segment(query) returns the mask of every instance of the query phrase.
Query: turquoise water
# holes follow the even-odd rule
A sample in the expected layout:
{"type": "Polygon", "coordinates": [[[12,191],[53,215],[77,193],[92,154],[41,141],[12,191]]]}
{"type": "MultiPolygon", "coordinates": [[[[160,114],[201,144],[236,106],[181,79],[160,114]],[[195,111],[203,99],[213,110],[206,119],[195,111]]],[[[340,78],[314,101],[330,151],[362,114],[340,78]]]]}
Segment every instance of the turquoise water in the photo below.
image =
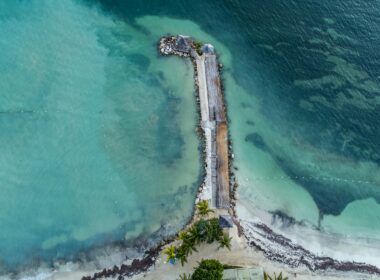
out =
{"type": "Polygon", "coordinates": [[[235,171],[239,185],[238,194],[253,213],[279,211],[324,233],[342,234],[354,239],[369,238],[379,242],[380,226],[380,140],[380,58],[375,46],[380,44],[380,5],[376,2],[333,1],[219,1],[90,1],[68,0],[53,4],[47,1],[1,1],[0,6],[0,69],[2,73],[0,99],[0,178],[2,194],[0,204],[0,255],[4,264],[13,267],[38,259],[71,258],[95,245],[150,235],[164,224],[174,231],[189,218],[200,173],[198,142],[195,132],[196,115],[191,65],[178,58],[158,58],[156,47],[157,39],[165,33],[185,33],[215,45],[225,67],[223,72],[235,158],[235,171]]]}
{"type": "Polygon", "coordinates": [[[50,1],[2,1],[0,20],[0,64],[2,76],[0,83],[0,177],[1,185],[0,208],[0,259],[2,264],[13,269],[21,264],[32,263],[39,259],[49,260],[59,258],[75,259],[76,253],[88,250],[91,246],[148,235],[166,225],[169,232],[179,229],[189,218],[200,177],[199,145],[195,131],[196,117],[193,81],[187,77],[193,74],[191,64],[176,58],[161,59],[157,56],[155,42],[157,38],[155,34],[148,34],[117,19],[108,16],[75,1],[54,2],[50,1]]]}

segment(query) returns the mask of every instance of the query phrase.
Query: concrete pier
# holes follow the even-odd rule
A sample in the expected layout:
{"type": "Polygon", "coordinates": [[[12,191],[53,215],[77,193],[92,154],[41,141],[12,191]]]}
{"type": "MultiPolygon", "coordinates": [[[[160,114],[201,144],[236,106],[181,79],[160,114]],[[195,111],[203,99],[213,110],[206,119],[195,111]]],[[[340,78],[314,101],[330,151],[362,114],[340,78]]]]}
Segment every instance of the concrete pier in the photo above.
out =
{"type": "Polygon", "coordinates": [[[188,36],[177,35],[179,36],[169,36],[161,38],[159,46],[160,55],[175,55],[191,58],[195,69],[197,92],[199,97],[200,125],[203,131],[203,135],[205,142],[205,168],[206,174],[200,194],[199,200],[209,200],[211,207],[227,209],[230,207],[230,190],[229,165],[228,132],[228,127],[225,108],[217,57],[212,46],[208,44],[201,46],[188,36]]]}

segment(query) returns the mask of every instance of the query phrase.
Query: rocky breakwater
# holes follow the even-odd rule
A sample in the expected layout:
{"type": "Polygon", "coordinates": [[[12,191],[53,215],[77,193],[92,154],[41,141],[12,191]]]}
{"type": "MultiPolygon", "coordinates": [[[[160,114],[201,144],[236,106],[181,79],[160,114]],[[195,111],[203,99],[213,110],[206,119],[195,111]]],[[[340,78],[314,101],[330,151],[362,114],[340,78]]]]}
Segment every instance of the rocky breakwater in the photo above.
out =
{"type": "Polygon", "coordinates": [[[208,200],[212,208],[231,210],[230,188],[231,182],[230,183],[231,144],[229,140],[227,116],[225,106],[221,80],[220,75],[221,64],[219,64],[213,45],[207,44],[203,44],[194,40],[187,36],[179,35],[177,36],[168,36],[162,37],[159,43],[159,51],[161,55],[176,55],[182,57],[190,57],[194,67],[198,110],[200,113],[200,120],[199,129],[202,133],[203,152],[205,172],[205,177],[199,192],[197,201],[202,200],[208,200]]]}

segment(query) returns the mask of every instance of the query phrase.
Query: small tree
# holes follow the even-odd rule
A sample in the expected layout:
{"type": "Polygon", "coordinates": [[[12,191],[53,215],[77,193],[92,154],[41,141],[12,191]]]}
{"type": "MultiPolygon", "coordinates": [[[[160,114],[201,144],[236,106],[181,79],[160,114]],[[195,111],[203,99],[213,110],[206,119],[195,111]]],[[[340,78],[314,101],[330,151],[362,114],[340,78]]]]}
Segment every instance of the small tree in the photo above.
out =
{"type": "Polygon", "coordinates": [[[211,280],[221,280],[223,276],[223,265],[217,260],[209,259],[211,260],[202,260],[199,264],[199,265],[195,270],[193,274],[191,279],[194,280],[206,280],[204,279],[211,280]]]}
{"type": "Polygon", "coordinates": [[[219,240],[220,246],[220,248],[228,248],[226,249],[231,250],[231,242],[232,238],[227,236],[226,234],[223,234],[222,238],[219,240]]]}
{"type": "Polygon", "coordinates": [[[195,252],[198,252],[196,248],[196,246],[195,242],[192,242],[188,240],[185,240],[181,246],[185,248],[186,255],[191,254],[192,254],[193,250],[195,252]]]}
{"type": "Polygon", "coordinates": [[[203,200],[199,202],[198,201],[197,207],[198,211],[201,216],[206,216],[210,213],[215,212],[209,208],[209,204],[207,200],[203,200]]]}
{"type": "Polygon", "coordinates": [[[176,247],[172,245],[172,246],[169,247],[165,249],[163,253],[167,256],[167,262],[174,261],[176,257],[176,247]]]}
{"type": "Polygon", "coordinates": [[[193,225],[189,230],[188,233],[189,235],[188,240],[194,243],[195,243],[199,244],[200,242],[200,234],[198,230],[197,226],[193,225]]]}
{"type": "Polygon", "coordinates": [[[177,239],[179,240],[183,240],[181,241],[185,240],[188,234],[185,230],[181,230],[178,234],[178,235],[177,239]]]}
{"type": "Polygon", "coordinates": [[[187,252],[188,248],[187,245],[183,244],[184,245],[181,245],[177,251],[176,256],[176,258],[180,260],[182,266],[185,266],[183,265],[187,262],[188,250],[187,252]]]}

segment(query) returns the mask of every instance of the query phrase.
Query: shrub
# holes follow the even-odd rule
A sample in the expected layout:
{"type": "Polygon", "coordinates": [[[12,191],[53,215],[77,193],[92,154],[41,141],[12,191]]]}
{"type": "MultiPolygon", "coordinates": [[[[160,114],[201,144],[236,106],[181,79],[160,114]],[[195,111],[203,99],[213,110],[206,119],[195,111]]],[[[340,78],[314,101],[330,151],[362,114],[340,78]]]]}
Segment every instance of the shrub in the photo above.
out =
{"type": "Polygon", "coordinates": [[[265,271],[264,274],[264,280],[288,280],[288,277],[284,277],[282,276],[282,272],[277,276],[275,272],[273,277],[269,276],[265,271]]]}
{"type": "Polygon", "coordinates": [[[187,274],[183,273],[184,274],[180,275],[178,280],[191,280],[191,274],[187,274]]]}
{"type": "Polygon", "coordinates": [[[223,265],[217,260],[209,259],[211,260],[202,260],[199,264],[199,265],[195,270],[193,274],[191,279],[194,280],[206,280],[204,279],[211,280],[221,280],[223,276],[223,265]]]}
{"type": "Polygon", "coordinates": [[[196,229],[198,234],[197,235],[200,243],[201,242],[205,242],[207,238],[207,235],[209,227],[209,222],[202,219],[194,224],[194,225],[196,229]]]}
{"type": "Polygon", "coordinates": [[[219,225],[219,221],[217,218],[213,218],[208,221],[207,236],[207,242],[210,243],[215,242],[213,241],[218,241],[222,238],[223,234],[223,232],[219,225]]]}
{"type": "Polygon", "coordinates": [[[202,54],[201,48],[203,44],[199,41],[195,41],[194,40],[193,45],[195,49],[199,55],[203,55],[202,54]]]}
{"type": "Polygon", "coordinates": [[[218,247],[223,248],[228,248],[226,249],[231,250],[231,242],[232,238],[227,236],[228,235],[223,235],[221,239],[219,240],[220,246],[218,247]]]}

